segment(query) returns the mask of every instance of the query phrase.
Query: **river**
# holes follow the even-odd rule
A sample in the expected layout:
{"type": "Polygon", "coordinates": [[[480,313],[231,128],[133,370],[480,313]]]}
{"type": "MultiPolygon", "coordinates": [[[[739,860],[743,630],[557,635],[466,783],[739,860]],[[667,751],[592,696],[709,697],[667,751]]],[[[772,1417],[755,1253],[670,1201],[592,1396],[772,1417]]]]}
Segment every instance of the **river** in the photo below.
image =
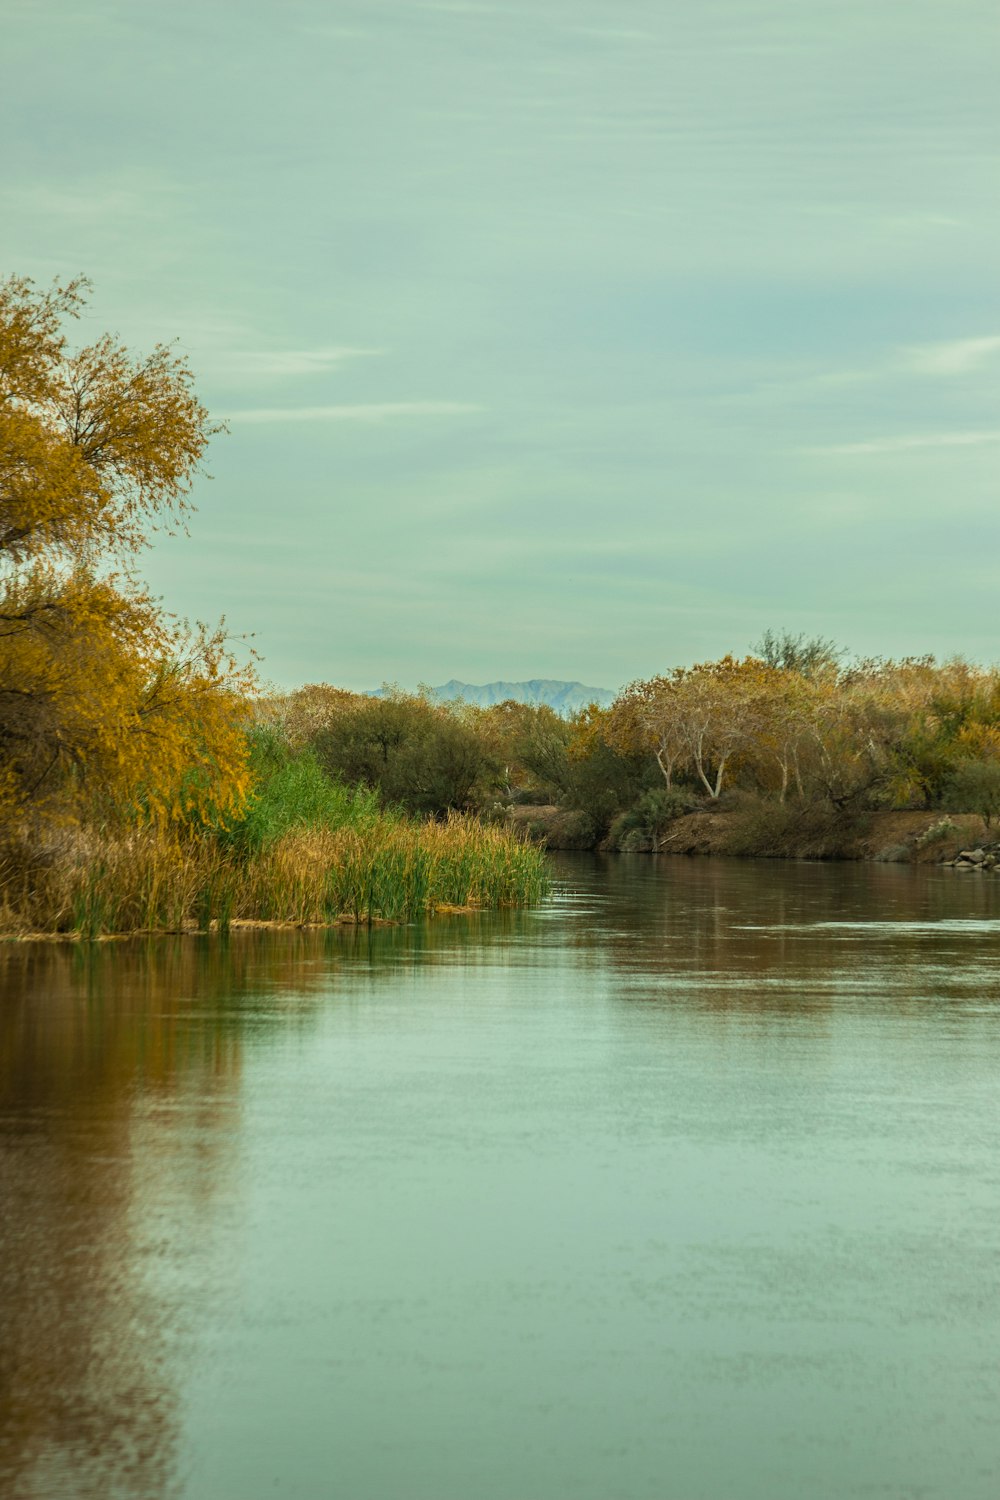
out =
{"type": "Polygon", "coordinates": [[[0,951],[0,1488],[4,1500],[251,1500],[852,1500],[852,1496],[995,1500],[1000,1481],[1000,878],[897,866],[563,856],[553,898],[538,911],[446,917],[411,927],[13,947],[0,951]]]}

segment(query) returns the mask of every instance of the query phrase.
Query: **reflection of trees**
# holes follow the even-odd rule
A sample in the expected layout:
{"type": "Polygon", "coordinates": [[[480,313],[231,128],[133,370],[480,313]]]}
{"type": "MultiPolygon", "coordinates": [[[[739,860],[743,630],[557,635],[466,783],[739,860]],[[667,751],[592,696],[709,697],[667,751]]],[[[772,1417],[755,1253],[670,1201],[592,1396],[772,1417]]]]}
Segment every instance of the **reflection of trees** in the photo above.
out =
{"type": "Polygon", "coordinates": [[[940,963],[968,961],[968,942],[917,928],[910,934],[898,929],[889,939],[877,936],[880,921],[921,924],[948,918],[1000,917],[1000,882],[980,877],[974,886],[936,871],[869,863],[818,864],[802,862],[610,855],[599,859],[558,857],[556,874],[585,893],[590,885],[601,898],[593,919],[577,920],[559,938],[573,941],[595,967],[607,967],[628,984],[628,1000],[669,1004],[683,993],[685,1003],[720,1012],[829,1015],[856,986],[882,983],[898,1003],[905,1003],[912,973],[914,997],[923,991],[929,953],[940,963]],[[871,922],[871,929],[827,925],[871,922]]]}
{"type": "Polygon", "coordinates": [[[181,1227],[195,1237],[209,1229],[201,1215],[229,1165],[221,1121],[234,1107],[241,1043],[239,995],[255,959],[254,946],[180,942],[142,947],[131,943],[86,949],[42,945],[0,952],[0,1404],[0,1491],[31,1497],[59,1493],[91,1496],[168,1494],[178,1401],[168,1362],[181,1310],[167,1306],[151,1285],[157,1259],[181,1227]],[[140,1209],[147,1198],[168,1200],[172,1223],[160,1229],[158,1245],[140,1209]],[[155,1125],[156,1110],[166,1107],[172,1116],[169,1149],[155,1125]],[[190,998],[212,998],[209,1018],[191,1017],[190,998]]]}
{"type": "Polygon", "coordinates": [[[210,1240],[222,1193],[239,1169],[230,1145],[245,1042],[311,1022],[319,993],[328,995],[340,965],[359,963],[381,984],[403,965],[484,962],[486,933],[517,938],[524,912],[438,918],[412,927],[233,933],[230,939],[193,937],[87,945],[0,946],[0,1493],[38,1500],[57,1493],[85,1497],[169,1497],[179,1425],[178,1374],[193,1336],[196,1300],[226,1288],[208,1288],[210,1240]]]}

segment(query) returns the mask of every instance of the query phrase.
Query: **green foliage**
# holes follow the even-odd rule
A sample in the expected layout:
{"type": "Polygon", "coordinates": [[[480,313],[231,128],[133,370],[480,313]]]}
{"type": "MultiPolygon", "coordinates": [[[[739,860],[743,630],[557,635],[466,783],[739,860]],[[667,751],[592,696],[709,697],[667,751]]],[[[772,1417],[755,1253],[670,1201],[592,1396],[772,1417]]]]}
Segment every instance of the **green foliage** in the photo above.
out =
{"type": "Polygon", "coordinates": [[[419,821],[394,808],[383,809],[375,789],[343,785],[327,776],[314,751],[272,725],[250,731],[252,788],[239,817],[188,829],[97,823],[67,832],[58,848],[41,849],[27,834],[0,849],[0,927],[9,932],[66,931],[90,938],[125,931],[227,930],[234,921],[323,922],[409,919],[444,905],[493,907],[537,901],[549,887],[544,855],[513,829],[454,814],[443,820],[419,821]]]}
{"type": "Polygon", "coordinates": [[[700,805],[699,800],[689,792],[679,787],[668,789],[664,787],[654,787],[645,792],[636,804],[636,811],[645,821],[645,825],[655,834],[659,834],[674,820],[695,810],[700,805]]]}
{"type": "Polygon", "coordinates": [[[551,804],[551,789],[543,787],[518,787],[511,790],[510,804],[520,806],[545,806],[551,804]]]}
{"type": "Polygon", "coordinates": [[[568,808],[561,811],[549,824],[546,835],[546,841],[551,847],[566,850],[585,850],[592,849],[598,841],[598,830],[592,817],[583,810],[568,808]]]}
{"type": "Polygon", "coordinates": [[[472,726],[445,706],[432,704],[424,698],[395,693],[383,699],[354,699],[330,720],[313,741],[319,762],[329,775],[348,783],[360,783],[378,792],[383,805],[396,805],[415,814],[441,816],[449,811],[470,809],[486,799],[495,781],[496,766],[488,748],[472,726]]]}
{"type": "Polygon", "coordinates": [[[513,748],[514,756],[552,801],[560,800],[569,790],[572,783],[572,770],[569,754],[572,731],[570,724],[550,713],[533,715],[516,739],[513,748]]]}
{"type": "MultiPolygon", "coordinates": [[[[597,717],[581,717],[575,721],[548,721],[540,717],[522,742],[520,754],[523,764],[546,794],[547,799],[569,811],[584,815],[591,830],[591,844],[603,837],[613,819],[639,795],[647,774],[642,757],[622,752],[608,743],[601,730],[603,720],[598,712],[597,717]]],[[[589,847],[579,841],[584,835],[576,832],[558,836],[574,839],[560,847],[589,847]]]]}
{"type": "Polygon", "coordinates": [[[993,759],[978,759],[966,758],[958,761],[947,789],[947,802],[950,810],[960,812],[973,812],[982,817],[985,827],[989,829],[994,818],[1000,816],[1000,762],[993,759]]]}
{"type": "Polygon", "coordinates": [[[293,752],[277,731],[260,727],[250,733],[252,789],[241,817],[215,830],[220,845],[245,855],[266,851],[292,829],[312,827],[335,828],[372,822],[378,815],[378,798],[365,787],[348,788],[326,775],[314,751],[307,747],[293,752]]]}
{"type": "Polygon", "coordinates": [[[586,813],[596,825],[600,837],[604,834],[615,816],[634,801],[642,786],[643,778],[641,762],[634,757],[624,755],[614,749],[602,739],[592,739],[585,751],[572,759],[569,781],[562,799],[566,805],[586,813]]]}
{"type": "Polygon", "coordinates": [[[634,805],[613,819],[608,835],[611,845],[626,852],[655,849],[668,826],[678,818],[694,810],[699,805],[697,799],[682,788],[658,786],[649,789],[641,795],[634,805]]]}
{"type": "Polygon", "coordinates": [[[890,750],[885,800],[891,805],[931,806],[939,799],[953,772],[954,749],[948,736],[942,734],[940,722],[931,717],[913,714],[901,727],[890,750]]]}
{"type": "Polygon", "coordinates": [[[460,817],[424,824],[379,813],[352,824],[296,826],[248,857],[210,836],[179,839],[162,828],[144,828],[125,835],[104,831],[78,834],[57,860],[41,859],[31,844],[5,850],[0,875],[0,926],[7,934],[34,931],[71,932],[85,938],[130,931],[226,930],[233,922],[327,923],[346,919],[362,922],[411,919],[444,906],[501,907],[535,902],[549,890],[544,855],[512,831],[460,817]]]}

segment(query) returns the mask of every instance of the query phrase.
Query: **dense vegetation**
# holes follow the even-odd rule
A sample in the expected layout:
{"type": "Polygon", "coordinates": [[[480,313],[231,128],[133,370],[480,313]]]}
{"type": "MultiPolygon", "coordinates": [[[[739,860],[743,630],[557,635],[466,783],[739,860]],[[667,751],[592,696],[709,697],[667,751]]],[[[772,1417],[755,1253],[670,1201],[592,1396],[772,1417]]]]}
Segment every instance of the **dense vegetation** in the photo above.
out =
{"type": "Polygon", "coordinates": [[[937,664],[932,658],[848,661],[830,642],[768,633],[745,658],[728,657],[629,684],[612,704],[562,719],[549,708],[508,702],[485,710],[401,693],[374,700],[318,685],[271,702],[264,710],[293,742],[309,746],[330,774],[348,777],[372,789],[382,801],[427,814],[457,808],[500,820],[513,816],[560,847],[662,848],[678,819],[696,812],[726,811],[731,853],[840,852],[873,812],[904,809],[976,814],[988,827],[1000,813],[1000,672],[955,660],[937,664]]]}
{"type": "Polygon", "coordinates": [[[371,784],[370,765],[326,749],[288,740],[274,721],[260,721],[253,670],[240,664],[223,627],[189,626],[166,613],[136,577],[136,559],[154,526],[184,525],[191,487],[213,429],[194,392],[187,364],[164,346],[137,360],[111,336],[73,350],[64,326],[81,312],[88,287],[83,280],[41,292],[24,278],[0,283],[0,930],[103,932],[224,924],[237,919],[317,921],[403,917],[444,905],[497,905],[533,900],[546,885],[542,857],[514,829],[484,825],[457,811],[472,805],[461,726],[437,734],[433,755],[422,760],[418,737],[408,749],[425,794],[400,806],[355,784],[371,784]]]}

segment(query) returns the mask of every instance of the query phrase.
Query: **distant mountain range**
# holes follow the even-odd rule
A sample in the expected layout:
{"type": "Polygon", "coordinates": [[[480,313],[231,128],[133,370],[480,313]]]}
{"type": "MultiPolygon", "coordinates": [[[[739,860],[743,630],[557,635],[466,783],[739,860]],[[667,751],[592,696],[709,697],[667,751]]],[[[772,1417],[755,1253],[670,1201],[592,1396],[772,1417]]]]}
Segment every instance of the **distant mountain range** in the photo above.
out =
{"type": "MultiPolygon", "coordinates": [[[[480,685],[469,684],[453,679],[443,685],[429,689],[433,695],[444,702],[461,699],[470,704],[486,707],[510,700],[527,704],[546,704],[561,714],[571,714],[593,702],[605,708],[615,700],[616,693],[608,689],[587,686],[579,682],[569,682],[547,679],[535,679],[519,682],[498,681],[480,685]]],[[[386,690],[382,689],[373,696],[382,696],[386,690]]]]}

